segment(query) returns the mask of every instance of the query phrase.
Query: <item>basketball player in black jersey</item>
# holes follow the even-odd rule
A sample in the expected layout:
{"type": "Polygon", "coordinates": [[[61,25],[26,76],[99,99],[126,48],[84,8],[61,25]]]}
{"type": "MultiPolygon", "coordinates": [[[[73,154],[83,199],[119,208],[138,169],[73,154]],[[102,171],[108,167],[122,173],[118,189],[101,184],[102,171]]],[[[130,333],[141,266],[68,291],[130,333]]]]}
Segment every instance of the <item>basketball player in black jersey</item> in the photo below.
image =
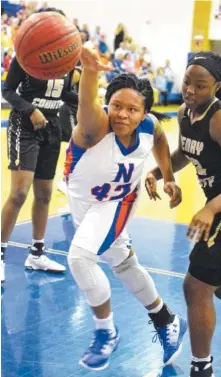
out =
{"type": "MultiPolygon", "coordinates": [[[[40,80],[36,79],[24,72],[18,63],[15,56],[11,63],[3,91],[3,97],[12,105],[12,110],[9,117],[8,128],[8,146],[9,168],[11,171],[11,187],[9,196],[3,208],[2,213],[1,254],[1,267],[2,271],[1,280],[4,281],[4,258],[9,238],[14,227],[20,210],[25,201],[31,185],[33,184],[34,200],[32,208],[33,239],[29,255],[25,262],[25,267],[30,269],[61,272],[65,271],[65,267],[43,255],[44,247],[44,237],[48,215],[49,204],[51,199],[52,185],[60,150],[61,136],[61,129],[59,123],[58,112],[61,105],[61,101],[77,105],[78,101],[78,96],[76,93],[69,91],[69,83],[70,79],[69,75],[63,78],[55,80],[40,80]]],[[[48,8],[44,11],[56,11],[64,15],[63,12],[53,8],[48,8]]]]}
{"type": "MultiPolygon", "coordinates": [[[[191,346],[193,355],[192,359],[190,377],[214,377],[212,365],[211,348],[211,343],[215,326],[215,311],[213,302],[214,294],[221,299],[221,100],[221,57],[209,52],[197,53],[189,62],[183,82],[182,91],[184,103],[180,108],[178,114],[180,129],[179,147],[171,156],[174,172],[178,171],[190,162],[194,164],[199,181],[207,199],[205,206],[195,214],[188,228],[188,238],[197,240],[191,253],[189,269],[184,282],[184,291],[188,309],[191,346]]],[[[148,191],[156,198],[156,183],[153,177],[157,180],[161,178],[159,169],[154,169],[147,177],[146,183],[148,191]]]]}

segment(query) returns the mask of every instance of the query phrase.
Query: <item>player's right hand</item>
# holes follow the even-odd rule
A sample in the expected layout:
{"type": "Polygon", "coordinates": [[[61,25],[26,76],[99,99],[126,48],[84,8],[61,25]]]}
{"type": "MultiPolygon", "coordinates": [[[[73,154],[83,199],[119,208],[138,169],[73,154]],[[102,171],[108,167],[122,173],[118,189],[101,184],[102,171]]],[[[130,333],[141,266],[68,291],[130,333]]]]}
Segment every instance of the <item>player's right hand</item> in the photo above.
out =
{"type": "Polygon", "coordinates": [[[30,116],[30,118],[32,122],[34,129],[35,130],[37,130],[45,127],[48,122],[47,120],[39,109],[35,109],[33,113],[30,116]]]}
{"type": "Polygon", "coordinates": [[[81,56],[80,58],[83,68],[84,69],[85,69],[92,72],[109,71],[112,69],[111,67],[102,63],[99,57],[97,50],[94,48],[92,43],[88,44],[86,43],[82,48],[81,56]]]}

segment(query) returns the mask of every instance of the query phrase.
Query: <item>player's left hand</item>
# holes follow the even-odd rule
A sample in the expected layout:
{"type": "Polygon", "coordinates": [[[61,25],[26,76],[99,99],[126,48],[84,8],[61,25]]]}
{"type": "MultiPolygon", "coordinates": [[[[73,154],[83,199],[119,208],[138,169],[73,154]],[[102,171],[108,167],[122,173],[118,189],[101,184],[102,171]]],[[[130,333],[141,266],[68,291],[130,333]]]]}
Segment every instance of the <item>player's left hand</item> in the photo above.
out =
{"type": "Polygon", "coordinates": [[[157,192],[157,181],[153,174],[152,173],[148,173],[145,179],[145,187],[150,199],[152,200],[152,199],[156,201],[158,199],[162,200],[161,199],[161,198],[157,192]]]}
{"type": "Polygon", "coordinates": [[[210,231],[214,220],[215,215],[213,211],[207,206],[203,208],[194,215],[188,229],[187,234],[188,238],[191,240],[195,239],[197,243],[198,242],[199,242],[203,235],[204,234],[203,240],[207,242],[209,238],[210,231]]]}
{"type": "Polygon", "coordinates": [[[164,192],[168,194],[171,199],[169,205],[171,209],[177,206],[181,203],[182,199],[182,193],[180,188],[174,183],[176,182],[166,182],[164,185],[164,192]]]}

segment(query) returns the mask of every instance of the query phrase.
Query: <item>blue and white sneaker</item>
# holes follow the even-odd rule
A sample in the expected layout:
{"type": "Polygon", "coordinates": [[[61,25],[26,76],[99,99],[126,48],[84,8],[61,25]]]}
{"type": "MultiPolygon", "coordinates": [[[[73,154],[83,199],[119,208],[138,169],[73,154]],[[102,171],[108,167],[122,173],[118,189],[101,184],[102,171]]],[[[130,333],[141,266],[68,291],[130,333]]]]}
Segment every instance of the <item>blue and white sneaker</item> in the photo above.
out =
{"type": "Polygon", "coordinates": [[[88,369],[93,370],[103,370],[108,367],[109,363],[109,359],[112,354],[117,348],[119,343],[120,335],[118,330],[116,327],[116,333],[113,337],[112,331],[105,329],[101,329],[95,330],[93,340],[89,347],[86,351],[82,358],[79,362],[79,364],[88,369]]]}
{"type": "MultiPolygon", "coordinates": [[[[180,353],[182,348],[182,340],[185,333],[187,329],[187,321],[183,318],[182,318],[177,315],[175,315],[174,320],[173,322],[169,324],[165,327],[156,327],[157,334],[159,338],[160,342],[163,347],[164,351],[163,361],[165,366],[172,364],[176,358],[180,353]]],[[[155,340],[154,336],[153,341],[155,340]]]]}

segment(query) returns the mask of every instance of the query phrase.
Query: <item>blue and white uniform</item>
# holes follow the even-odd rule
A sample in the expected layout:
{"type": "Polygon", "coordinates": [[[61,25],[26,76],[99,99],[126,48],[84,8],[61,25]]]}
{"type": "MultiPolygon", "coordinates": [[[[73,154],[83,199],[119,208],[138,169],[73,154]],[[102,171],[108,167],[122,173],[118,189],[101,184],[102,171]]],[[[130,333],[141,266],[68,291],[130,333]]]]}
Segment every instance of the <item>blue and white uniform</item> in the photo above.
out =
{"type": "Polygon", "coordinates": [[[71,213],[74,219],[77,229],[72,243],[76,246],[87,250],[100,256],[108,262],[113,265],[119,264],[128,257],[131,243],[126,228],[127,221],[135,211],[141,178],[143,171],[146,159],[152,150],[154,138],[154,128],[155,118],[151,115],[147,115],[145,119],[140,123],[136,130],[136,137],[135,144],[127,148],[124,147],[114,132],[110,130],[101,141],[91,148],[79,148],[72,139],[66,152],[65,175],[67,179],[71,213]]]}

